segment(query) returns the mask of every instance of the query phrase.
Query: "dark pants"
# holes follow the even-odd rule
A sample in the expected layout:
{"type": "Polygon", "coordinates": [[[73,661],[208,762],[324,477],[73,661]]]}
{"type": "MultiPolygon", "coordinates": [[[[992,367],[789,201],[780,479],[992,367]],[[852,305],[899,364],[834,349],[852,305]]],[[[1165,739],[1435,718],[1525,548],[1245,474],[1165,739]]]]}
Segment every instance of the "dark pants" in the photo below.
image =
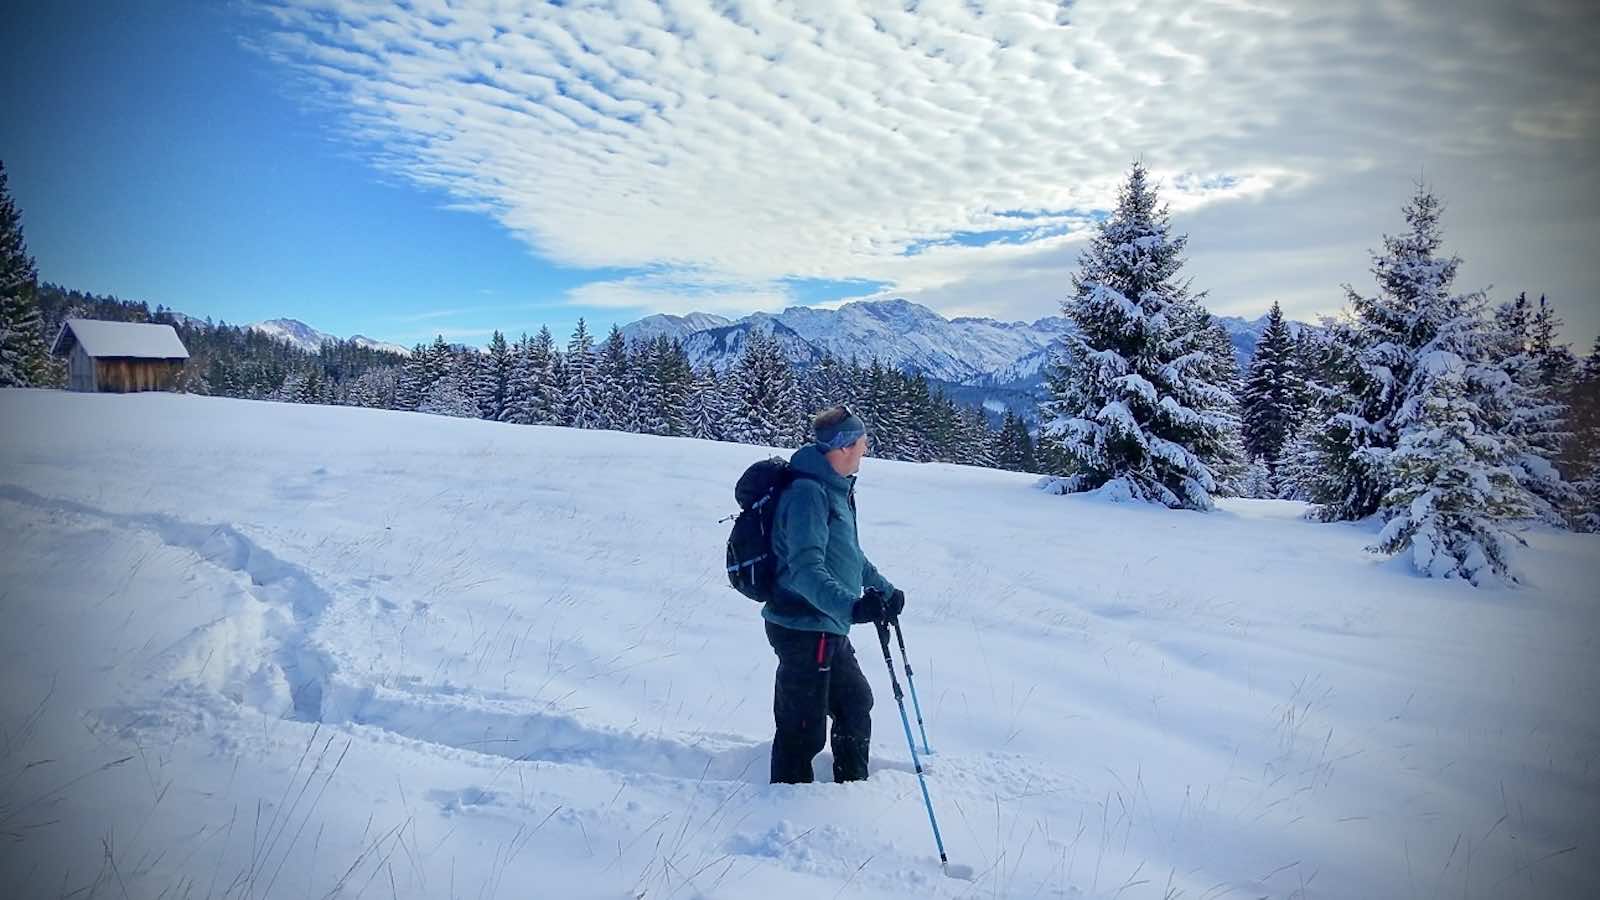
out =
{"type": "Polygon", "coordinates": [[[824,747],[831,715],[835,782],[867,779],[873,696],[848,637],[821,632],[792,630],[768,622],[766,628],[767,638],[778,658],[774,702],[775,735],[772,749],[771,776],[772,783],[809,783],[813,781],[812,760],[824,747]]]}

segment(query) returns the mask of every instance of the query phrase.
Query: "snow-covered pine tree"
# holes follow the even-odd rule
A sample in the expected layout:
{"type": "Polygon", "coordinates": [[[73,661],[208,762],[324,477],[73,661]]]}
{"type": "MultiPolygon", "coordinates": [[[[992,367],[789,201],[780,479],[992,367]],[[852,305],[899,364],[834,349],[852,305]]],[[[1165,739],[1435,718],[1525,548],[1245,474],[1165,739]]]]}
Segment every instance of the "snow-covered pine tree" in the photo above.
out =
{"type": "Polygon", "coordinates": [[[1445,315],[1466,301],[1448,293],[1461,259],[1439,256],[1441,201],[1421,185],[1403,211],[1409,228],[1397,236],[1384,236],[1385,253],[1373,256],[1372,270],[1380,291],[1375,297],[1365,297],[1346,284],[1345,289],[1355,323],[1352,335],[1355,347],[1351,366],[1343,372],[1340,390],[1348,401],[1323,419],[1315,442],[1323,469],[1312,484],[1311,498],[1317,505],[1312,515],[1323,521],[1360,519],[1377,512],[1394,483],[1389,457],[1401,437],[1393,419],[1407,402],[1419,351],[1433,341],[1445,315]]]}
{"type": "Polygon", "coordinates": [[[1268,499],[1277,497],[1278,493],[1273,476],[1263,457],[1258,456],[1253,458],[1247,467],[1241,480],[1239,496],[1258,499],[1268,499]]]}
{"type": "Polygon", "coordinates": [[[920,375],[911,375],[896,372],[893,377],[896,414],[900,417],[903,430],[903,442],[899,459],[912,462],[927,462],[932,459],[938,424],[926,379],[920,375]]]}
{"type": "Polygon", "coordinates": [[[542,326],[530,345],[529,354],[534,390],[530,410],[533,424],[554,426],[565,424],[564,400],[565,392],[565,365],[560,352],[547,326],[542,326]]]}
{"type": "Polygon", "coordinates": [[[726,435],[736,441],[766,446],[786,446],[795,443],[800,418],[798,396],[791,370],[776,339],[752,328],[747,338],[741,357],[731,373],[731,385],[734,402],[726,435]]]}
{"type": "Polygon", "coordinates": [[[830,406],[842,404],[856,411],[859,404],[852,374],[853,371],[859,373],[859,366],[854,359],[847,361],[841,360],[825,349],[822,357],[818,362],[803,373],[801,410],[808,416],[830,406]]]}
{"type": "Polygon", "coordinates": [[[418,407],[419,412],[462,418],[476,418],[480,416],[479,405],[458,376],[450,374],[436,380],[424,396],[418,407]]]}
{"type": "Polygon", "coordinates": [[[599,391],[600,427],[607,429],[624,432],[637,430],[632,415],[632,393],[630,356],[627,341],[619,327],[614,322],[600,351],[597,368],[599,391]]]}
{"type": "Polygon", "coordinates": [[[1021,472],[1034,472],[1038,470],[1034,455],[1033,443],[1024,421],[1008,408],[1003,415],[1001,429],[997,439],[995,456],[997,466],[1004,469],[1021,472]]]}
{"type": "Polygon", "coordinates": [[[474,394],[479,407],[481,417],[492,420],[502,420],[506,405],[508,388],[511,378],[513,360],[510,346],[502,332],[495,330],[479,366],[477,378],[474,383],[474,394]]]}
{"type": "Polygon", "coordinates": [[[1578,469],[1576,480],[1573,485],[1578,496],[1571,517],[1571,523],[1574,530],[1589,533],[1600,533],[1600,451],[1591,451],[1587,464],[1578,469]]]}
{"type": "Polygon", "coordinates": [[[654,382],[650,376],[652,350],[649,340],[632,342],[629,349],[627,367],[623,383],[625,390],[620,414],[625,425],[625,430],[634,433],[648,433],[649,410],[655,405],[653,398],[648,395],[654,382]]]}
{"type": "Polygon", "coordinates": [[[4,165],[0,162],[0,387],[23,387],[44,385],[50,381],[50,360],[44,341],[42,320],[36,298],[37,274],[33,259],[27,252],[20,212],[10,194],[4,165]]]}
{"type": "Polygon", "coordinates": [[[837,377],[838,362],[829,350],[824,349],[821,359],[814,365],[799,374],[798,389],[800,396],[800,408],[805,412],[814,413],[836,402],[831,399],[830,383],[837,377]]]}
{"type": "MultiPolygon", "coordinates": [[[[835,374],[835,380],[829,386],[829,394],[824,403],[824,407],[838,404],[842,404],[855,411],[864,410],[863,401],[866,391],[867,372],[854,354],[848,361],[840,364],[835,374]]],[[[808,416],[821,410],[808,410],[808,416]]]]}
{"type": "Polygon", "coordinates": [[[455,352],[440,333],[428,347],[419,363],[419,388],[424,396],[437,380],[454,374],[455,352]]]}
{"type": "Polygon", "coordinates": [[[389,366],[380,366],[365,371],[356,378],[349,391],[349,400],[351,404],[368,408],[391,409],[395,407],[395,396],[397,385],[397,369],[389,366]]]}
{"type": "Polygon", "coordinates": [[[440,334],[428,345],[418,344],[406,362],[401,397],[405,409],[416,410],[438,380],[450,374],[452,370],[453,351],[440,334]]]}
{"type": "Polygon", "coordinates": [[[1581,496],[1572,522],[1576,529],[1588,532],[1600,532],[1600,338],[1597,338],[1591,351],[1579,370],[1572,388],[1568,394],[1570,435],[1563,449],[1563,467],[1573,475],[1574,486],[1581,496]]]}
{"type": "Polygon", "coordinates": [[[205,380],[208,393],[213,396],[236,397],[241,395],[241,389],[238,381],[236,369],[231,360],[223,356],[214,356],[207,362],[205,380]]]}
{"type": "Polygon", "coordinates": [[[1533,311],[1530,326],[1530,342],[1529,349],[1539,370],[1539,381],[1543,388],[1556,398],[1561,398],[1572,386],[1579,370],[1578,360],[1568,345],[1560,342],[1556,336],[1563,324],[1555,312],[1554,305],[1542,294],[1538,303],[1537,310],[1533,311]]]}
{"type": "Polygon", "coordinates": [[[455,379],[458,387],[475,405],[481,407],[478,399],[477,386],[480,377],[480,373],[486,362],[486,358],[483,353],[468,347],[452,347],[446,377],[455,379]]]}
{"type": "Polygon", "coordinates": [[[332,385],[319,366],[313,366],[307,372],[301,387],[300,394],[295,402],[310,404],[329,404],[332,400],[332,385]]]}
{"type": "Polygon", "coordinates": [[[980,453],[986,455],[992,464],[993,449],[990,444],[986,428],[982,434],[972,431],[973,423],[942,390],[933,390],[928,399],[929,411],[925,422],[921,423],[926,445],[926,461],[968,464],[978,464],[971,458],[980,453]],[[974,442],[981,436],[981,446],[974,442]]]}
{"type": "Polygon", "coordinates": [[[723,401],[721,385],[714,369],[709,364],[692,370],[693,376],[692,386],[687,399],[686,418],[687,433],[691,437],[707,440],[722,440],[726,413],[723,401]]]}
{"type": "Polygon", "coordinates": [[[1207,363],[1197,367],[1191,374],[1222,389],[1222,393],[1197,398],[1194,402],[1197,409],[1215,417],[1223,423],[1221,433],[1213,437],[1201,436],[1191,444],[1191,449],[1209,468],[1217,484],[1217,495],[1240,495],[1248,467],[1248,458],[1244,449],[1238,397],[1243,385],[1237,357],[1228,331],[1193,297],[1191,303],[1195,341],[1207,356],[1207,363]]]}
{"type": "MultiPolygon", "coordinates": [[[[1311,502],[1317,497],[1337,497],[1345,490],[1342,447],[1323,437],[1331,417],[1341,415],[1357,401],[1350,391],[1358,351],[1353,320],[1324,317],[1319,332],[1303,331],[1296,342],[1296,366],[1301,376],[1304,389],[1301,409],[1291,437],[1283,452],[1276,472],[1275,485],[1278,498],[1311,502]]],[[[1315,507],[1309,515],[1317,518],[1315,507]]]]}
{"type": "Polygon", "coordinates": [[[1529,496],[1513,476],[1507,458],[1514,442],[1497,431],[1491,406],[1510,390],[1511,378],[1490,358],[1492,333],[1483,320],[1481,294],[1450,295],[1438,290],[1423,295],[1409,317],[1415,332],[1429,335],[1410,360],[1407,380],[1394,386],[1405,399],[1389,420],[1400,439],[1386,460],[1392,485],[1379,508],[1386,523],[1373,548],[1392,555],[1409,550],[1414,568],[1431,577],[1460,577],[1480,586],[1497,577],[1516,582],[1510,559],[1511,546],[1521,541],[1507,527],[1507,522],[1530,516],[1529,496]]]}
{"type": "Polygon", "coordinates": [[[694,376],[686,352],[679,340],[661,334],[657,339],[655,376],[659,385],[660,413],[664,429],[661,433],[676,436],[688,434],[687,411],[694,376]]]}
{"type": "Polygon", "coordinates": [[[514,424],[531,424],[531,399],[533,395],[533,378],[530,365],[531,341],[525,331],[509,349],[508,376],[505,400],[498,420],[514,424]]]}
{"type": "MultiPolygon", "coordinates": [[[[1566,405],[1561,402],[1558,388],[1545,386],[1541,361],[1534,351],[1533,310],[1524,293],[1495,307],[1488,353],[1509,379],[1504,391],[1484,400],[1489,427],[1506,442],[1505,460],[1517,482],[1532,495],[1529,499],[1534,515],[1549,524],[1565,528],[1568,516],[1579,500],[1576,492],[1554,465],[1569,434],[1565,429],[1566,405]]],[[[1550,345],[1546,342],[1545,353],[1550,354],[1550,345]]]]}
{"type": "Polygon", "coordinates": [[[658,377],[661,344],[653,338],[637,341],[630,359],[630,416],[635,432],[647,434],[666,434],[664,402],[658,377]]]}
{"type": "Polygon", "coordinates": [[[423,370],[428,349],[425,345],[417,343],[396,376],[395,410],[415,411],[423,395],[423,370]]]}
{"type": "Polygon", "coordinates": [[[1268,313],[1268,323],[1256,345],[1242,392],[1242,425],[1244,449],[1249,456],[1264,465],[1269,474],[1274,474],[1295,427],[1305,386],[1296,363],[1296,344],[1283,317],[1280,305],[1275,302],[1268,313]]]}
{"type": "Polygon", "coordinates": [[[286,374],[281,384],[267,395],[267,399],[273,402],[288,403],[304,403],[304,394],[305,376],[303,372],[291,371],[286,374]]]}
{"type": "Polygon", "coordinates": [[[967,407],[957,410],[952,407],[955,417],[955,427],[953,431],[953,445],[946,450],[948,460],[960,464],[996,468],[997,435],[988,427],[988,421],[982,407],[967,407]]]}
{"type": "Polygon", "coordinates": [[[592,337],[588,331],[584,319],[580,317],[563,360],[565,425],[576,428],[591,429],[600,427],[601,417],[600,402],[601,398],[597,364],[592,337]]]}
{"type": "Polygon", "coordinates": [[[901,417],[895,413],[896,399],[890,379],[891,373],[875,356],[863,370],[858,405],[851,409],[864,420],[871,431],[872,452],[878,457],[888,459],[899,459],[903,441],[901,417]]]}
{"type": "Polygon", "coordinates": [[[1068,343],[1063,365],[1052,380],[1053,397],[1045,406],[1049,432],[1057,436],[1075,474],[1046,480],[1043,486],[1056,492],[1087,491],[1119,480],[1129,496],[1177,508],[1210,510],[1217,481],[1203,454],[1224,444],[1231,422],[1213,410],[1233,400],[1225,388],[1208,380],[1203,373],[1216,362],[1203,346],[1208,336],[1195,333],[1188,282],[1179,279],[1186,237],[1172,233],[1167,210],[1161,206],[1142,165],[1136,162],[1120,191],[1117,207],[1100,225],[1073,278],[1074,294],[1062,306],[1077,328],[1068,343]]]}

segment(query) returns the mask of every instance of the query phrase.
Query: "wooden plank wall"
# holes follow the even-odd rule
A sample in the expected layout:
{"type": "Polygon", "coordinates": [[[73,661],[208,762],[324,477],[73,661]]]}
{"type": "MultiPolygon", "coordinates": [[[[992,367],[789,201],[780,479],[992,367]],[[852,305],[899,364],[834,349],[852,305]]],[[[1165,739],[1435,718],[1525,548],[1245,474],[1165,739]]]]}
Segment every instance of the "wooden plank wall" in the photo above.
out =
{"type": "Polygon", "coordinates": [[[84,351],[82,345],[74,342],[68,362],[69,376],[69,391],[92,392],[96,391],[95,376],[95,363],[84,351]]]}
{"type": "Polygon", "coordinates": [[[173,390],[182,362],[121,358],[102,358],[95,361],[97,383],[99,391],[119,393],[158,390],[173,390]]]}

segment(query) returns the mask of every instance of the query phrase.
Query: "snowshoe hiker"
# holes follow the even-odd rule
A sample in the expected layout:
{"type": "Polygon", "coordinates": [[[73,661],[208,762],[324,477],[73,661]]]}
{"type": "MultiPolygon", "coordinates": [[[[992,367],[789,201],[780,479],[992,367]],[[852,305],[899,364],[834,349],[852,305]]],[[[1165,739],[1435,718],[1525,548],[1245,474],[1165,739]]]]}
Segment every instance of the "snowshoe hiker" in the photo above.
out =
{"type": "Polygon", "coordinates": [[[781,495],[775,513],[772,546],[777,562],[774,598],[763,606],[766,635],[778,659],[774,696],[775,733],[771,761],[772,783],[812,783],[812,761],[828,742],[830,717],[835,782],[867,779],[873,697],[848,636],[851,625],[894,619],[904,607],[905,597],[868,560],[859,546],[854,491],[855,476],[868,449],[867,426],[844,406],[832,406],[813,417],[814,442],[797,449],[789,460],[795,477],[781,495]]]}

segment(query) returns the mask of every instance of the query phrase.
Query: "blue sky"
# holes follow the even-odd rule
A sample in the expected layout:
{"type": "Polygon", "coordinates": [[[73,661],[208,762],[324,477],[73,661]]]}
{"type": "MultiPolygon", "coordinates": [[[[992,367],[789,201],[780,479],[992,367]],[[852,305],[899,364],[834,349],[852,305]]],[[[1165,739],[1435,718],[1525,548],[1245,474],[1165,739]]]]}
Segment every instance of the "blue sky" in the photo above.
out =
{"type": "Polygon", "coordinates": [[[1510,16],[1491,3],[1467,3],[1447,22],[1425,7],[1352,1],[1333,11],[1288,2],[1268,14],[1158,0],[1125,12],[1094,2],[1059,10],[1028,0],[908,16],[895,4],[868,4],[841,16],[754,0],[731,11],[691,0],[666,8],[636,3],[628,16],[551,4],[522,15],[472,8],[379,10],[337,0],[277,3],[26,4],[11,20],[15,48],[0,64],[0,151],[43,279],[239,323],[286,315],[332,333],[412,343],[438,332],[469,343],[546,324],[563,336],[580,315],[600,324],[695,308],[729,315],[858,297],[904,296],[946,314],[1028,319],[1056,313],[1084,234],[1135,156],[1155,171],[1190,243],[1190,271],[1217,313],[1256,316],[1275,300],[1302,319],[1339,309],[1344,281],[1370,293],[1367,250],[1401,226],[1398,211],[1419,176],[1445,195],[1448,248],[1466,257],[1460,287],[1551,293],[1583,346],[1600,328],[1600,277],[1588,263],[1596,216],[1594,25],[1575,4],[1510,16]]]}
{"type": "Polygon", "coordinates": [[[238,323],[286,316],[342,336],[359,332],[412,343],[440,329],[477,341],[481,328],[531,329],[547,322],[561,335],[587,310],[563,304],[564,291],[595,275],[541,261],[492,218],[447,208],[443,195],[378,173],[335,135],[334,113],[296,101],[285,70],[239,43],[253,21],[216,3],[40,4],[24,11],[21,32],[33,36],[7,61],[2,117],[9,125],[1,145],[13,195],[23,209],[25,234],[43,278],[73,288],[162,304],[188,313],[238,323]],[[42,80],[25,73],[46,71],[58,74],[42,80]]]}

